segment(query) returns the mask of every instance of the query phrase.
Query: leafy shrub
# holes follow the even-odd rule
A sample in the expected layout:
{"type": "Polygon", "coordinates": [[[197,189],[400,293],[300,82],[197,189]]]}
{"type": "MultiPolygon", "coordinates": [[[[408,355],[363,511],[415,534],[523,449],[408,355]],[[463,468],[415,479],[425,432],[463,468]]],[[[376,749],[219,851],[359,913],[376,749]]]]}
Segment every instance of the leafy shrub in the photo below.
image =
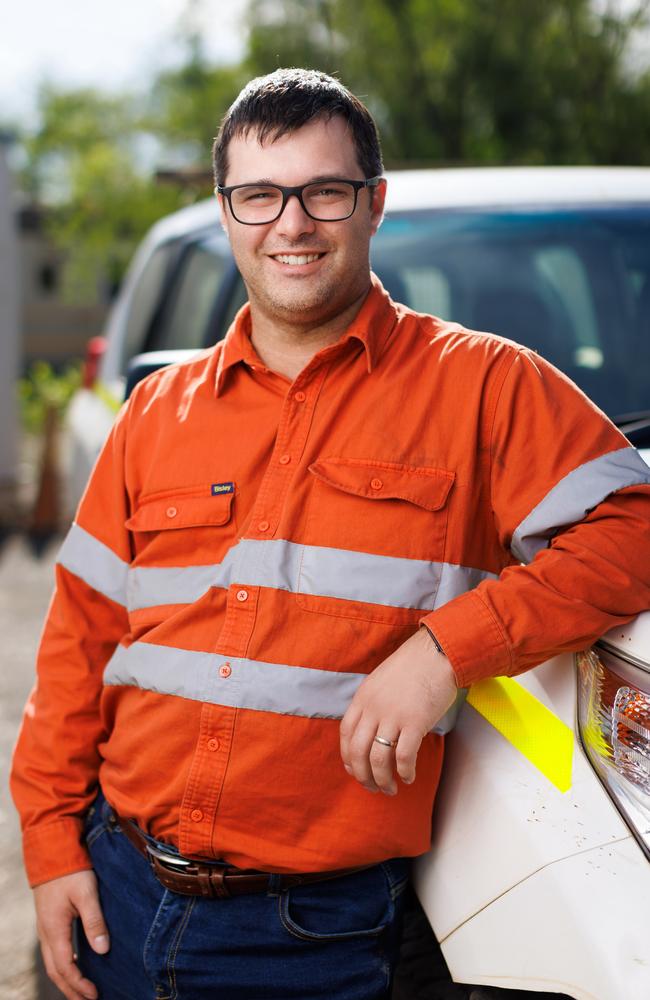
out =
{"type": "Polygon", "coordinates": [[[25,377],[18,380],[18,392],[21,418],[24,429],[31,433],[38,434],[43,431],[47,410],[52,410],[61,418],[72,396],[81,383],[82,372],[80,361],[69,365],[62,371],[57,373],[47,361],[37,361],[31,365],[25,377]]]}

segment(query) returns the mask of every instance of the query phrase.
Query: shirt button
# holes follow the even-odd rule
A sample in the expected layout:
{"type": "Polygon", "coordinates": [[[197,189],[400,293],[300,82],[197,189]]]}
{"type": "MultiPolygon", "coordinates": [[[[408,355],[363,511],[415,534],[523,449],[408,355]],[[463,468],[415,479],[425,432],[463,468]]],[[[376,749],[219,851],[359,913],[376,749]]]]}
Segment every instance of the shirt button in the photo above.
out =
{"type": "Polygon", "coordinates": [[[241,602],[245,602],[248,598],[248,592],[244,589],[240,589],[242,590],[237,591],[236,596],[237,600],[241,602]]]}
{"type": "Polygon", "coordinates": [[[297,391],[294,395],[295,402],[296,401],[301,403],[305,401],[306,397],[306,396],[305,392],[301,391],[297,391]]]}
{"type": "Polygon", "coordinates": [[[190,817],[193,822],[200,822],[203,818],[203,812],[199,809],[195,809],[190,813],[190,817]]]}
{"type": "Polygon", "coordinates": [[[288,454],[283,454],[280,458],[279,460],[280,464],[285,465],[289,464],[291,460],[291,456],[288,454]]]}
{"type": "Polygon", "coordinates": [[[232,669],[229,663],[223,663],[219,668],[219,673],[222,678],[227,678],[232,674],[232,669]]]}
{"type": "Polygon", "coordinates": [[[213,752],[218,750],[220,745],[219,740],[215,738],[208,739],[207,746],[208,750],[213,752]]]}
{"type": "Polygon", "coordinates": [[[383,481],[376,477],[371,480],[370,485],[373,490],[380,490],[383,485],[383,481]]]}
{"type": "Polygon", "coordinates": [[[258,530],[262,532],[266,532],[269,528],[270,526],[268,521],[261,521],[258,525],[258,530]]]}
{"type": "Polygon", "coordinates": [[[171,506],[167,508],[166,513],[169,518],[172,518],[176,516],[178,512],[176,507],[172,506],[171,506]]]}

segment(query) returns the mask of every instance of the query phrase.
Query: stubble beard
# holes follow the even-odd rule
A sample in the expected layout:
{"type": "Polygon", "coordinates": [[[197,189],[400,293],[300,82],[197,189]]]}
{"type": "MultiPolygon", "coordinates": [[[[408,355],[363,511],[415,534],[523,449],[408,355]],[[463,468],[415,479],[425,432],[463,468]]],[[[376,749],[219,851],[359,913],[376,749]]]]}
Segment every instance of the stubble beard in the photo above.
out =
{"type": "Polygon", "coordinates": [[[309,290],[300,288],[290,289],[283,293],[267,286],[255,290],[257,300],[269,315],[299,323],[301,319],[307,322],[322,318],[327,318],[332,311],[336,312],[336,285],[332,282],[319,282],[316,287],[312,286],[309,290]]]}
{"type": "Polygon", "coordinates": [[[312,278],[304,280],[304,288],[302,279],[297,279],[279,277],[277,287],[270,281],[253,274],[244,277],[251,301],[267,315],[269,319],[275,319],[297,325],[311,325],[325,322],[334,316],[341,310],[342,290],[340,280],[334,275],[323,276],[316,280],[312,278]]]}
{"type": "Polygon", "coordinates": [[[293,325],[319,326],[333,319],[364,293],[368,284],[350,260],[344,274],[335,271],[318,276],[317,281],[310,277],[303,280],[278,276],[277,291],[269,275],[265,276],[252,269],[250,274],[243,274],[251,302],[266,314],[268,318],[293,325]],[[357,275],[359,280],[351,280],[357,275]]]}

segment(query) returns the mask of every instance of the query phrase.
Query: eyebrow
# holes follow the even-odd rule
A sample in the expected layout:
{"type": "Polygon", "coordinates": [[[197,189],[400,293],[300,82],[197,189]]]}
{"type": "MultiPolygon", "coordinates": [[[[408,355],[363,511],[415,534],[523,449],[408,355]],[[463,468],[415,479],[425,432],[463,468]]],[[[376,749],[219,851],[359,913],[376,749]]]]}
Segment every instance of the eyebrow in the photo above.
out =
{"type": "Polygon", "coordinates": [[[291,187],[295,186],[299,187],[316,183],[321,183],[325,181],[344,180],[348,180],[351,178],[346,178],[336,174],[329,173],[325,174],[320,174],[309,179],[298,185],[281,185],[276,181],[269,178],[261,178],[253,181],[243,182],[244,183],[254,185],[267,185],[291,187]]]}

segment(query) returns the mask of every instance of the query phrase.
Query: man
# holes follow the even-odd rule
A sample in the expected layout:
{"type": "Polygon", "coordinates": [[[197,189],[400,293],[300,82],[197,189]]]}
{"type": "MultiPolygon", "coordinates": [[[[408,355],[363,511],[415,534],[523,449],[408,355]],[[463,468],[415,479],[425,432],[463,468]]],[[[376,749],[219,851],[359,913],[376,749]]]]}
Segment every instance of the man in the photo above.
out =
{"type": "Polygon", "coordinates": [[[226,115],[213,151],[222,220],[250,297],[224,342],[188,363],[155,374],[139,385],[115,424],[60,556],[56,592],[40,647],[38,687],[29,702],[14,764],[13,792],[23,819],[26,866],[35,894],[40,938],[48,972],[68,998],[105,997],[377,998],[388,991],[408,861],[428,848],[431,808],[442,761],[442,739],[431,731],[461,688],[482,677],[518,673],[562,650],[577,648],[650,605],[650,472],[623,438],[571,383],[535,355],[495,336],[472,333],[394,304],[369,272],[369,244],[382,219],[386,186],[374,124],[365,107],[333,78],[304,70],[282,70],[250,83],[226,115]],[[81,917],[77,963],[70,936],[74,915],[81,917]]]}

